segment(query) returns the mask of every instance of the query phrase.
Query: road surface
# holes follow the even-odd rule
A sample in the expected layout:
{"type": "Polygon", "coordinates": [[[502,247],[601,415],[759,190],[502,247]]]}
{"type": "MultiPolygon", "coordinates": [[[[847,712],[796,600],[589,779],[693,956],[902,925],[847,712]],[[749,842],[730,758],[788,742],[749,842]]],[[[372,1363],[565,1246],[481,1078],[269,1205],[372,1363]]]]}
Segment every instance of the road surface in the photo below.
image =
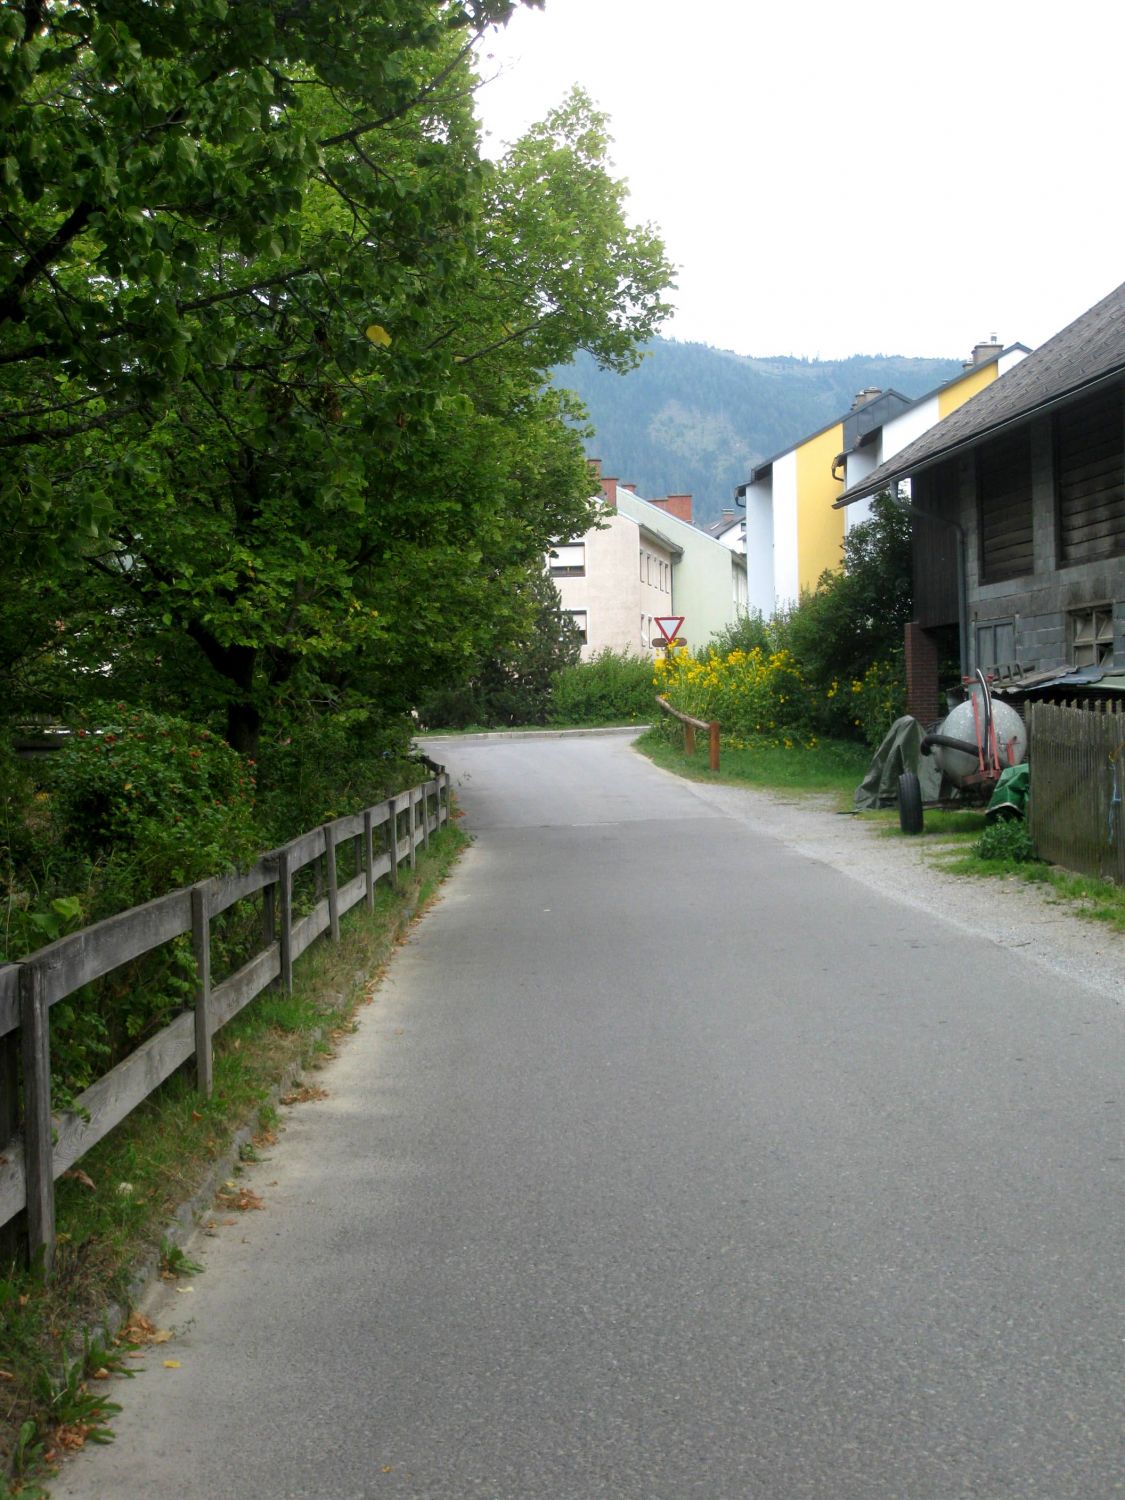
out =
{"type": "Polygon", "coordinates": [[[438,903],[399,953],[358,1031],[322,1076],[328,1098],[293,1109],[278,1147],[247,1179],[267,1205],[190,1248],[207,1266],[189,1292],[163,1288],[149,1312],[178,1337],[148,1355],[144,1377],[121,1385],[117,1444],[78,1456],[51,1490],[61,1500],[284,1500],[289,1497],[503,1500],[1095,1500],[1123,1494],[1123,1013],[1112,997],[882,893],[760,831],[745,793],[685,784],[649,766],[622,736],[447,741],[430,751],[453,771],[475,841],[438,903]]]}

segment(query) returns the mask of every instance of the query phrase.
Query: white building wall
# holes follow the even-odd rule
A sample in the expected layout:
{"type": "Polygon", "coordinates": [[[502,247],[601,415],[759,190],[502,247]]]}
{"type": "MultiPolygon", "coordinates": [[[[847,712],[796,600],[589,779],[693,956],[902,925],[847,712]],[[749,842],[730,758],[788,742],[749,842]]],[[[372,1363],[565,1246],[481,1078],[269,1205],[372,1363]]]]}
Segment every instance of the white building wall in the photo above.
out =
{"type": "Polygon", "coordinates": [[[623,513],[638,521],[643,527],[667,538],[681,553],[674,564],[671,599],[651,613],[669,613],[684,616],[683,637],[693,650],[702,648],[710,638],[733,623],[736,617],[734,569],[741,570],[741,560],[729,549],[701,530],[639,497],[618,489],[618,505],[623,513]]]}
{"type": "Polygon", "coordinates": [[[607,523],[603,529],[592,529],[582,538],[586,551],[585,577],[559,577],[554,579],[564,611],[586,611],[587,640],[580,654],[585,661],[602,649],[637,652],[640,648],[640,586],[638,572],[639,526],[614,510],[606,509],[602,512],[607,523]]]}
{"type": "Polygon", "coordinates": [[[767,476],[747,486],[745,493],[746,526],[747,601],[749,610],[767,617],[772,613],[775,594],[772,486],[772,477],[767,476]]]}
{"type": "Polygon", "coordinates": [[[763,611],[767,616],[779,608],[784,608],[798,601],[800,592],[799,582],[797,456],[795,451],[790,451],[772,464],[773,522],[774,563],[773,568],[774,597],[768,609],[763,611]]]}

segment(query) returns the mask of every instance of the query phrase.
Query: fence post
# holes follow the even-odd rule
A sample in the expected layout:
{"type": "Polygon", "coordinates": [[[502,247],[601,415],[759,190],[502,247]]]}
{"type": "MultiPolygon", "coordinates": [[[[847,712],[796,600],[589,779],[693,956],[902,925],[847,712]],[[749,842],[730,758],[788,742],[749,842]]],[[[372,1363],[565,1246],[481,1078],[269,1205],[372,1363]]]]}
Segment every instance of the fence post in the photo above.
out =
{"type": "Polygon", "coordinates": [[[417,816],[418,800],[415,787],[407,790],[409,843],[409,861],[411,870],[415,871],[417,864],[417,816]]]}
{"type": "MultiPolygon", "coordinates": [[[[0,1154],[4,1153],[6,1148],[17,1134],[19,1126],[19,1060],[20,1038],[18,1030],[13,1030],[0,1039],[0,1154]]],[[[10,1264],[21,1258],[24,1247],[25,1214],[18,1214],[0,1229],[0,1273],[10,1264]]]]}
{"type": "Polygon", "coordinates": [[[423,834],[423,841],[425,848],[429,849],[430,839],[430,819],[429,804],[430,782],[425,782],[422,787],[422,798],[421,803],[423,834]]]}
{"type": "Polygon", "coordinates": [[[191,901],[193,949],[196,963],[196,983],[194,1013],[195,1054],[197,1089],[205,1098],[210,1097],[213,1087],[213,1063],[210,1018],[211,965],[209,917],[207,898],[207,882],[192,886],[191,901]]]}
{"type": "Polygon", "coordinates": [[[20,998],[24,1091],[24,1151],[29,1247],[33,1267],[41,1253],[44,1275],[52,1270],[55,1248],[55,1210],[53,1186],[49,1019],[41,968],[32,962],[23,966],[20,973],[20,998]]]}
{"type": "Polygon", "coordinates": [[[364,825],[362,837],[363,867],[365,875],[365,905],[368,912],[373,911],[374,905],[373,844],[373,818],[372,811],[369,807],[363,813],[364,825]]]}
{"type": "Polygon", "coordinates": [[[386,826],[388,831],[388,850],[390,857],[390,875],[392,887],[397,888],[399,883],[398,864],[398,816],[397,797],[392,796],[387,799],[389,814],[386,826]]]}
{"type": "Polygon", "coordinates": [[[337,869],[336,864],[336,832],[333,824],[324,824],[325,851],[330,932],[333,940],[339,942],[340,936],[337,869]]]}
{"type": "Polygon", "coordinates": [[[710,770],[718,773],[720,761],[719,730],[719,722],[712,720],[709,724],[710,748],[710,770]]]}
{"type": "Polygon", "coordinates": [[[685,753],[689,758],[694,757],[695,751],[695,734],[694,727],[690,724],[684,723],[684,743],[685,753]]]}
{"type": "Polygon", "coordinates": [[[292,923],[292,890],[289,848],[285,848],[279,852],[278,869],[279,900],[281,927],[279,938],[280,975],[282,987],[286,993],[291,994],[293,990],[292,923]]]}

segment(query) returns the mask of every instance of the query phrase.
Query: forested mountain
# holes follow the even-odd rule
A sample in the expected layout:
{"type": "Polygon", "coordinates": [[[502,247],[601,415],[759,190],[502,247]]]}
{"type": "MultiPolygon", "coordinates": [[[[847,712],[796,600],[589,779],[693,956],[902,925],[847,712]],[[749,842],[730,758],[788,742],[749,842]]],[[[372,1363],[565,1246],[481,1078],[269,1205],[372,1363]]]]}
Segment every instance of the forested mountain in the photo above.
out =
{"type": "Polygon", "coordinates": [[[625,376],[597,369],[592,359],[583,354],[575,364],[554,372],[557,383],[576,391],[587,407],[596,435],[586,442],[586,452],[603,460],[603,472],[634,483],[642,496],[692,493],[696,521],[711,521],[732,504],[734,487],[747,479],[752,466],[849,411],[855,394],[866,387],[893,388],[907,396],[920,396],[962,371],[960,360],[856,355],[841,361],[814,361],[792,357],[752,358],[704,345],[657,338],[646,346],[643,363],[625,376]]]}

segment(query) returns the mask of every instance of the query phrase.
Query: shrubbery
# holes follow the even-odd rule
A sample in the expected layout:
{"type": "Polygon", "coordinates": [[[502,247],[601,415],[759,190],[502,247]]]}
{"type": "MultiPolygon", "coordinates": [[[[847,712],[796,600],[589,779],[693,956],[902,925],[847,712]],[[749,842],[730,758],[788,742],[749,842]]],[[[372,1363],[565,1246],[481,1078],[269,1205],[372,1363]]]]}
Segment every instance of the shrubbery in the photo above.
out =
{"type": "Polygon", "coordinates": [[[606,649],[596,653],[587,661],[564,668],[553,677],[550,716],[551,723],[578,725],[650,721],[657,711],[653,681],[653,662],[649,659],[606,649]]]}

